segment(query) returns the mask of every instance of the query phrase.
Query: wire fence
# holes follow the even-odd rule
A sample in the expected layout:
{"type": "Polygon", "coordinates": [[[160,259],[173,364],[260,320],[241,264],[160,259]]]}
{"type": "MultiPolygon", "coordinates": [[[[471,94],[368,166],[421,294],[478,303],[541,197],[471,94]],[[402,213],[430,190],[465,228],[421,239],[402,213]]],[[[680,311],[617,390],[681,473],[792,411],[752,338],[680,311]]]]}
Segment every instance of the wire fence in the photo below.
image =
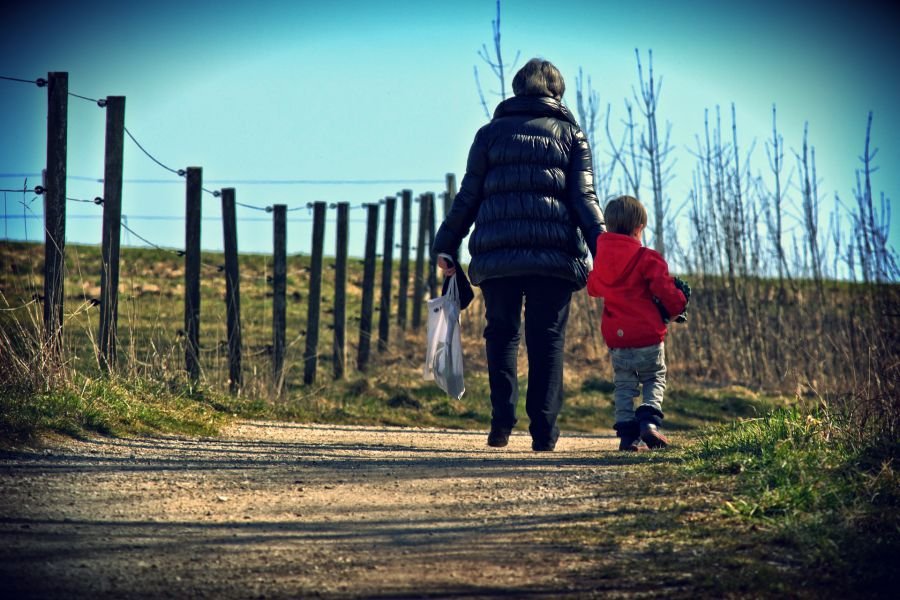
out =
{"type": "MultiPolygon", "coordinates": [[[[185,214],[147,214],[129,215],[121,212],[120,193],[113,190],[114,195],[106,199],[101,195],[63,195],[51,190],[65,184],[62,179],[106,185],[106,179],[81,175],[67,175],[64,170],[50,168],[50,138],[55,132],[48,131],[48,173],[1,173],[0,179],[23,179],[22,187],[0,187],[4,202],[4,212],[2,216],[5,226],[11,221],[20,219],[24,222],[42,219],[47,251],[44,280],[45,294],[33,294],[31,298],[17,306],[10,306],[0,288],[0,297],[6,305],[2,312],[15,312],[43,302],[45,327],[52,338],[59,335],[57,327],[47,315],[59,310],[58,328],[76,316],[84,314],[92,307],[100,307],[101,315],[100,337],[104,338],[104,319],[116,312],[116,294],[110,297],[98,297],[110,272],[115,271],[115,279],[108,283],[116,289],[120,265],[118,241],[110,242],[106,239],[108,228],[112,227],[141,242],[147,247],[170,254],[179,259],[184,258],[184,272],[185,324],[187,371],[196,379],[196,358],[192,367],[190,354],[197,355],[211,352],[210,348],[201,348],[198,335],[199,312],[195,315],[190,305],[199,306],[200,282],[199,269],[214,277],[221,273],[226,283],[226,304],[231,312],[238,303],[228,299],[228,287],[235,280],[251,281],[256,294],[260,292],[260,277],[258,273],[243,273],[236,267],[229,273],[227,251],[224,265],[212,265],[200,259],[199,241],[200,237],[200,223],[204,221],[218,221],[225,225],[224,237],[231,239],[232,252],[236,252],[236,234],[228,232],[228,221],[255,223],[269,222],[274,224],[273,237],[277,237],[278,223],[313,223],[312,262],[301,270],[312,278],[321,280],[324,232],[326,211],[334,211],[337,215],[337,229],[343,228],[344,246],[342,261],[347,262],[347,229],[350,223],[366,223],[366,253],[363,279],[360,283],[364,290],[359,324],[360,369],[364,369],[363,348],[368,353],[369,341],[373,336],[373,300],[376,286],[374,265],[377,258],[383,260],[383,270],[389,273],[392,247],[402,247],[403,255],[399,257],[401,265],[412,263],[410,252],[415,251],[415,268],[401,267],[400,279],[407,278],[400,295],[405,299],[412,290],[413,325],[416,329],[421,323],[421,307],[427,286],[431,287],[431,295],[435,295],[434,270],[434,258],[429,256],[430,267],[426,268],[424,245],[430,245],[434,235],[434,193],[426,193],[419,196],[420,206],[418,212],[412,205],[412,192],[406,189],[396,194],[402,197],[402,220],[403,244],[391,244],[390,239],[401,239],[395,232],[398,225],[394,210],[396,199],[392,196],[385,196],[373,202],[364,202],[353,205],[348,203],[300,202],[273,204],[259,204],[235,201],[233,191],[226,188],[219,190],[198,185],[202,176],[199,168],[175,168],[152,152],[126,127],[120,124],[119,135],[124,134],[150,162],[180,179],[125,179],[122,175],[121,154],[117,161],[119,174],[109,175],[109,155],[107,155],[107,175],[115,178],[115,182],[142,184],[165,184],[183,181],[187,186],[188,205],[185,214]],[[78,304],[74,312],[63,313],[63,282],[66,276],[64,263],[65,233],[64,221],[70,219],[103,219],[104,240],[102,250],[101,288],[89,293],[90,286],[84,288],[84,301],[78,304]],[[184,249],[167,247],[128,221],[186,222],[184,249]],[[192,197],[192,190],[199,188],[201,192],[223,200],[221,216],[200,218],[200,196],[192,197]],[[67,214],[65,204],[102,206],[102,213],[85,213],[67,214]],[[244,215],[237,218],[232,207],[227,218],[225,214],[226,200],[234,207],[268,215],[256,217],[244,215]],[[22,208],[21,213],[9,214],[7,202],[11,194],[22,208]],[[390,205],[390,213],[385,212],[384,226],[379,228],[378,210],[381,205],[390,205]],[[365,210],[367,219],[349,219],[350,210],[365,210]],[[40,196],[44,199],[44,215],[32,205],[40,196]],[[308,217],[285,218],[288,213],[296,213],[307,211],[308,217]],[[414,217],[415,211],[429,216],[429,223],[414,217]],[[414,226],[418,233],[418,241],[413,241],[411,233],[414,226]],[[42,185],[28,185],[31,179],[41,179],[42,185]],[[51,208],[57,223],[51,223],[51,208]],[[374,250],[376,246],[384,249],[381,254],[374,250]],[[55,251],[51,264],[51,243],[55,251]],[[59,228],[58,219],[63,219],[62,229],[59,228]],[[109,214],[121,216],[112,216],[113,222],[109,223],[109,214]],[[431,274],[426,282],[426,271],[431,274]],[[113,308],[108,307],[111,297],[113,308]],[[115,209],[110,212],[110,202],[115,209]]],[[[450,183],[449,175],[447,180],[431,179],[342,179],[338,180],[314,179],[239,179],[215,180],[215,183],[231,185],[279,185],[286,186],[309,185],[407,185],[413,183],[450,183]]],[[[317,347],[321,293],[308,290],[309,322],[306,328],[286,343],[287,348],[294,347],[302,337],[308,340],[303,360],[307,365],[322,354],[317,347]]],[[[265,291],[266,296],[281,297],[284,303],[284,266],[279,276],[278,260],[285,261],[283,246],[280,260],[277,250],[273,256],[274,273],[266,276],[261,289],[268,290],[281,279],[281,292],[265,291]]],[[[41,78],[33,80],[4,76],[0,79],[13,82],[33,84],[39,87],[48,87],[52,98],[54,89],[59,90],[61,85],[68,85],[67,74],[51,74],[49,82],[41,78]]],[[[67,91],[68,97],[90,102],[108,110],[117,105],[113,100],[97,99],[67,91]]],[[[382,306],[387,308],[391,294],[389,276],[382,283],[382,306]]],[[[378,336],[379,342],[383,341],[381,327],[385,326],[390,310],[384,307],[380,319],[378,336]]],[[[406,303],[401,301],[403,316],[397,316],[399,322],[405,324],[407,317],[406,303]]],[[[276,318],[272,324],[274,331],[284,330],[283,318],[280,327],[276,318]]],[[[232,317],[229,311],[229,324],[228,339],[232,338],[232,317]]],[[[48,123],[54,123],[53,106],[48,114],[48,123]]],[[[296,301],[302,297],[296,289],[291,295],[296,301]]],[[[234,360],[233,349],[229,345],[229,359],[234,360]]],[[[251,351],[250,357],[260,355],[259,351],[251,351]]],[[[66,103],[60,110],[68,111],[66,103]]],[[[111,126],[107,121],[107,136],[111,126]]],[[[106,355],[101,343],[101,354],[106,355]]],[[[230,246],[227,238],[224,245],[230,246]]],[[[335,265],[336,270],[343,268],[335,265]]]]}
{"type": "MultiPolygon", "coordinates": [[[[229,186],[244,185],[267,185],[290,186],[326,185],[431,185],[446,183],[443,179],[414,178],[400,179],[317,179],[277,178],[255,179],[249,178],[237,179],[216,179],[204,181],[208,184],[212,183],[229,186]]],[[[186,177],[187,169],[173,168],[158,158],[145,147],[126,126],[124,132],[137,148],[150,160],[164,170],[181,178],[186,177]]],[[[29,79],[0,75],[0,79],[13,82],[33,84],[39,87],[46,87],[48,81],[43,78],[29,79]]],[[[179,180],[149,179],[123,179],[123,183],[138,184],[176,184],[179,180]]],[[[69,91],[68,96],[96,104],[100,108],[106,108],[106,99],[89,97],[69,91]]],[[[0,173],[0,179],[27,179],[33,177],[41,177],[42,173],[0,173]]],[[[262,206],[243,202],[236,202],[239,207],[270,213],[273,205],[262,206]]],[[[67,175],[67,179],[100,183],[105,183],[103,177],[91,177],[80,175],[67,175]]],[[[312,202],[294,206],[285,202],[290,212],[312,208],[312,202]]],[[[202,187],[203,191],[216,198],[221,197],[221,191],[202,187]]],[[[0,188],[0,193],[14,193],[26,191],[20,188],[0,188]]],[[[369,203],[351,205],[351,209],[365,209],[369,203]]],[[[80,200],[73,201],[102,203],[102,197],[91,200],[80,200]]],[[[40,194],[43,186],[37,186],[31,189],[32,193],[40,194]]],[[[329,208],[335,208],[333,202],[329,208]]]]}
{"type": "MultiPolygon", "coordinates": [[[[309,179],[287,178],[235,178],[207,180],[203,183],[227,186],[246,185],[304,186],[321,185],[337,186],[374,185],[427,185],[444,184],[446,180],[425,178],[391,179],[309,179]]],[[[183,168],[174,168],[148,150],[126,125],[124,132],[130,140],[151,162],[181,179],[151,179],[143,178],[131,179],[123,178],[122,184],[163,184],[182,183],[188,171],[183,168]]],[[[30,172],[26,173],[0,173],[0,180],[21,179],[26,183],[20,188],[6,187],[0,188],[2,194],[42,195],[46,189],[41,185],[27,186],[28,179],[42,179],[44,173],[30,172]]],[[[8,240],[8,227],[11,222],[43,219],[43,212],[28,208],[21,214],[11,214],[4,212],[0,217],[5,223],[5,236],[8,240]]],[[[311,224],[313,202],[306,202],[299,204],[284,202],[288,213],[307,211],[309,218],[291,218],[286,221],[293,224],[311,224]]],[[[149,215],[145,214],[123,215],[123,219],[170,222],[185,222],[184,215],[168,214],[149,215]]],[[[31,79],[4,75],[0,75],[0,80],[34,85],[40,88],[46,87],[49,81],[44,78],[31,79]]],[[[236,200],[235,205],[244,209],[272,215],[274,204],[261,205],[236,200]]],[[[106,99],[87,96],[69,91],[68,96],[106,108],[106,99]]],[[[66,180],[89,182],[104,184],[104,178],[67,174],[66,180]]],[[[93,199],[69,197],[65,199],[73,203],[103,205],[103,198],[96,195],[93,199]]],[[[124,228],[136,238],[149,247],[160,248],[160,244],[152,241],[146,236],[135,233],[131,228],[124,228]]],[[[237,216],[238,223],[269,223],[272,219],[243,216],[237,216]]],[[[101,220],[103,215],[71,214],[66,217],[81,220],[101,220]]],[[[350,205],[350,210],[365,211],[372,202],[363,202],[350,205]]],[[[221,198],[221,191],[203,187],[203,191],[213,197],[221,198]]],[[[364,217],[350,219],[350,223],[361,224],[367,222],[364,217]]],[[[219,221],[219,217],[203,217],[202,221],[219,221]]],[[[412,227],[418,227],[417,216],[412,214],[412,227]]],[[[333,202],[328,205],[329,209],[335,209],[337,204],[333,202]]],[[[377,199],[377,204],[384,204],[384,199],[377,199]]],[[[27,240],[27,226],[24,234],[27,240]]]]}

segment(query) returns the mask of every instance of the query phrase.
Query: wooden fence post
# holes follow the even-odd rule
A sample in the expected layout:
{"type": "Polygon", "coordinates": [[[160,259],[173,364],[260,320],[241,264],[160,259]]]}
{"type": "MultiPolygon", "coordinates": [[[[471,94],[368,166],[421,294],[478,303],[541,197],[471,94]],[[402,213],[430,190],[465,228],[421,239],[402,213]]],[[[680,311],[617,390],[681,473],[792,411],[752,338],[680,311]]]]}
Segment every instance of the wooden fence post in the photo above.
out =
{"type": "Polygon", "coordinates": [[[284,387],[284,368],[286,312],[286,205],[276,204],[273,208],[273,344],[273,375],[274,387],[276,395],[280,395],[284,387]]]}
{"type": "Polygon", "coordinates": [[[401,204],[401,233],[400,256],[398,291],[398,325],[402,331],[407,327],[409,280],[409,263],[412,195],[412,190],[403,190],[401,204]]]}
{"type": "Polygon", "coordinates": [[[374,305],[374,300],[376,249],[379,205],[370,203],[367,207],[367,227],[365,248],[362,306],[361,310],[358,355],[358,368],[361,372],[366,370],[369,358],[372,327],[372,317],[374,305]]]}
{"type": "MultiPolygon", "coordinates": [[[[446,176],[446,191],[443,196],[444,212],[444,218],[447,215],[452,207],[453,202],[457,193],[457,186],[455,174],[449,172],[446,176]]],[[[458,246],[456,250],[456,256],[459,257],[460,253],[460,247],[458,246]]]]}
{"type": "Polygon", "coordinates": [[[312,249],[309,284],[308,289],[308,315],[306,333],[306,348],[304,358],[304,384],[309,385],[315,382],[317,366],[322,275],[326,208],[326,202],[315,202],[313,206],[313,222],[312,249]]]}
{"type": "Polygon", "coordinates": [[[334,379],[343,379],[345,375],[346,353],[346,303],[347,269],[349,237],[349,203],[343,202],[337,204],[337,220],[335,266],[334,326],[334,379]]]}
{"type": "Polygon", "coordinates": [[[235,199],[235,188],[225,188],[221,190],[226,288],[225,298],[227,317],[227,339],[229,359],[229,391],[233,394],[239,391],[242,386],[241,353],[242,337],[240,313],[240,285],[235,199]]]}
{"type": "Polygon", "coordinates": [[[101,259],[101,294],[99,336],[99,361],[101,368],[107,371],[115,369],[117,358],[117,325],[122,192],[124,136],[125,96],[107,96],[106,101],[106,126],[101,259]]]}
{"type": "Polygon", "coordinates": [[[437,295],[437,258],[432,251],[435,235],[435,215],[436,211],[435,202],[435,193],[426,194],[428,206],[428,217],[426,225],[427,229],[427,245],[426,250],[428,258],[428,285],[430,293],[430,298],[435,298],[437,295]]]}
{"type": "Polygon", "coordinates": [[[393,196],[385,199],[385,227],[383,237],[383,260],[379,323],[379,336],[378,347],[381,352],[386,351],[389,340],[391,301],[391,294],[393,255],[395,210],[396,200],[393,196]]]}
{"type": "Polygon", "coordinates": [[[200,251],[201,229],[202,172],[201,167],[188,167],[186,174],[186,221],[185,254],[185,359],[186,369],[192,381],[196,382],[200,374],[199,343],[200,311],[200,251]]]}
{"type": "Polygon", "coordinates": [[[449,212],[457,192],[457,187],[455,174],[451,173],[446,173],[446,191],[443,196],[443,215],[446,216],[449,212]]]}
{"type": "Polygon", "coordinates": [[[66,198],[68,72],[49,72],[48,77],[48,104],[46,172],[44,199],[45,242],[44,301],[43,312],[45,333],[49,351],[55,355],[62,349],[62,337],[64,293],[66,198]]]}
{"type": "Polygon", "coordinates": [[[420,206],[418,228],[414,282],[413,304],[412,311],[412,326],[413,330],[418,330],[421,325],[422,305],[424,300],[425,280],[425,264],[424,264],[427,229],[427,223],[429,208],[426,195],[419,195],[418,201],[420,206]]]}

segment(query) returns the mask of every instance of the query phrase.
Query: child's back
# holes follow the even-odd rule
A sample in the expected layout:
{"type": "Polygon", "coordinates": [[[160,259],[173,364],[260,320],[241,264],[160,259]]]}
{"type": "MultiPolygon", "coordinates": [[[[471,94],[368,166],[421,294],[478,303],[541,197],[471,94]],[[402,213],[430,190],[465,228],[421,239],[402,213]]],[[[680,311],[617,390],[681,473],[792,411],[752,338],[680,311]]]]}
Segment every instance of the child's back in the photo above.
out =
{"type": "Polygon", "coordinates": [[[666,262],[658,252],[642,246],[640,240],[626,234],[606,233],[598,237],[594,268],[589,275],[587,287],[589,295],[604,298],[604,307],[600,329],[609,348],[636,348],[658,344],[664,341],[667,329],[652,297],[657,297],[669,314],[675,315],[683,311],[686,301],[682,292],[678,290],[669,274],[666,262]]]}

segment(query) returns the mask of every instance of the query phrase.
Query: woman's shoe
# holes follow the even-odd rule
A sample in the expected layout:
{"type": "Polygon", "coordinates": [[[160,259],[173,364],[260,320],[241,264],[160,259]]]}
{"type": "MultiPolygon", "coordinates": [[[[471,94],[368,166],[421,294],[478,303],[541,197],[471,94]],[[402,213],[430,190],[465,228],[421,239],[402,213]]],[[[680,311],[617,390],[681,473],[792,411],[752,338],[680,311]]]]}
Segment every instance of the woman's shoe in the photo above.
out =
{"type": "Polygon", "coordinates": [[[540,452],[549,452],[555,449],[556,442],[548,440],[542,441],[533,440],[532,445],[532,450],[540,452]]]}
{"type": "Polygon", "coordinates": [[[498,448],[507,446],[511,432],[511,429],[503,428],[498,428],[492,427],[488,436],[487,443],[488,446],[498,448]]]}

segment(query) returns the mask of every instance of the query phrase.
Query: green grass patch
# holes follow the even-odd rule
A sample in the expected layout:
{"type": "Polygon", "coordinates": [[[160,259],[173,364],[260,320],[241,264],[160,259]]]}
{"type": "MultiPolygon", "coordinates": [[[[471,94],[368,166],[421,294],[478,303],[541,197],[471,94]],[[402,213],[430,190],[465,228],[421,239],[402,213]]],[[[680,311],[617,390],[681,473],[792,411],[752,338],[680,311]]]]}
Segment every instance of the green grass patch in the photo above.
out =
{"type": "MultiPolygon", "coordinates": [[[[592,519],[570,526],[562,524],[547,538],[550,543],[564,546],[598,564],[592,584],[616,597],[647,594],[676,598],[716,597],[797,598],[892,597],[900,582],[895,565],[900,564],[900,485],[896,470],[899,445],[874,442],[862,445],[849,442],[848,427],[826,412],[780,407],[761,410],[759,416],[690,431],[687,444],[663,451],[597,457],[604,464],[622,464],[620,478],[595,488],[596,506],[592,519]]],[[[734,400],[734,390],[723,390],[715,398],[733,410],[750,410],[734,400]]]]}
{"type": "Polygon", "coordinates": [[[838,585],[852,576],[854,594],[879,590],[898,583],[895,567],[900,559],[900,479],[897,472],[900,443],[850,444],[844,434],[848,427],[824,411],[808,412],[793,408],[775,410],[763,416],[716,427],[701,437],[686,452],[685,477],[706,476],[733,480],[735,495],[723,504],[724,513],[758,523],[771,531],[770,543],[794,546],[808,569],[828,566],[828,578],[838,585]]]}
{"type": "Polygon", "coordinates": [[[71,382],[27,395],[13,393],[0,396],[0,435],[8,441],[29,441],[42,432],[57,432],[79,437],[89,433],[112,435],[150,434],[163,432],[202,436],[214,436],[227,418],[226,408],[215,397],[211,398],[200,392],[175,391],[165,384],[134,379],[122,380],[114,378],[90,378],[76,375],[71,382]]]}

